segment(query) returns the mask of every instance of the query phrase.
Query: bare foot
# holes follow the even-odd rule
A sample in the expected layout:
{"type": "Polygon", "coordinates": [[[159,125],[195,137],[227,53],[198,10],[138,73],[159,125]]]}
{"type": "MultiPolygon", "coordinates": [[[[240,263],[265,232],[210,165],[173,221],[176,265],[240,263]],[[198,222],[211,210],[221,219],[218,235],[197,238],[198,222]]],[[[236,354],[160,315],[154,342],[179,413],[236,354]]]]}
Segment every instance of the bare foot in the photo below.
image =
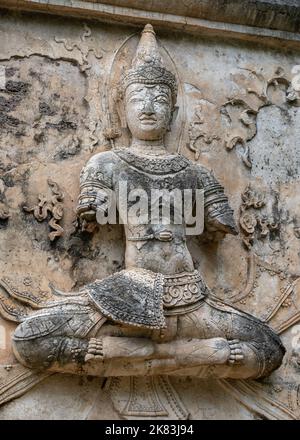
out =
{"type": "Polygon", "coordinates": [[[180,339],[172,342],[161,344],[157,344],[156,349],[156,354],[162,358],[174,358],[178,364],[183,367],[189,367],[205,365],[221,365],[227,363],[230,356],[231,350],[229,343],[230,342],[223,338],[212,338],[208,339],[180,339]]]}
{"type": "Polygon", "coordinates": [[[233,339],[235,340],[228,340],[228,341],[230,348],[230,355],[228,361],[229,364],[234,365],[243,363],[244,357],[241,345],[239,340],[237,339],[233,339]]]}
{"type": "Polygon", "coordinates": [[[87,354],[86,354],[85,358],[85,362],[87,362],[93,360],[103,360],[103,344],[102,339],[91,338],[89,341],[87,354]]]}

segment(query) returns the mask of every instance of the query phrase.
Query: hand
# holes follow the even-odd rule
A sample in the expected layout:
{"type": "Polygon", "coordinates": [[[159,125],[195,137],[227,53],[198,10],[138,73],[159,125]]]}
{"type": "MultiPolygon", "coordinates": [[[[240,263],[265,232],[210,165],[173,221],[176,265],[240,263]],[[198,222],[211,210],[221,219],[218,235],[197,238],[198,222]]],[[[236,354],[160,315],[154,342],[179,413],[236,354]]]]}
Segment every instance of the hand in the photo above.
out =
{"type": "Polygon", "coordinates": [[[89,222],[95,222],[96,220],[96,212],[93,210],[87,210],[89,211],[85,211],[80,214],[79,217],[82,222],[84,221],[89,222]]]}
{"type": "Polygon", "coordinates": [[[206,223],[206,227],[207,231],[215,233],[220,233],[220,237],[218,238],[222,238],[227,234],[238,235],[238,231],[234,221],[232,217],[225,214],[214,218],[215,219],[209,219],[206,223]]]}
{"type": "Polygon", "coordinates": [[[81,230],[89,233],[93,233],[98,228],[98,224],[96,220],[96,212],[93,210],[88,210],[79,214],[79,218],[81,227],[81,230]]]}

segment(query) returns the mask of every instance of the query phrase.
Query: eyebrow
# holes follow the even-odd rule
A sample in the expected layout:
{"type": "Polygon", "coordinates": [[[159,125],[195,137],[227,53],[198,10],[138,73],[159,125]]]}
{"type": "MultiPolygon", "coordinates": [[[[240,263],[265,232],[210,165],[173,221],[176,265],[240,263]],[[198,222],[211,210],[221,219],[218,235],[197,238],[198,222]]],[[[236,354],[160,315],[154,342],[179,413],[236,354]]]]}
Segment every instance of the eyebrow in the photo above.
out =
{"type": "Polygon", "coordinates": [[[128,95],[128,97],[130,97],[136,93],[140,92],[144,89],[142,88],[134,90],[132,90],[128,95]]]}
{"type": "Polygon", "coordinates": [[[168,97],[170,96],[170,93],[169,88],[164,88],[160,89],[162,88],[157,89],[157,86],[158,85],[154,85],[150,86],[146,85],[146,87],[152,89],[156,89],[155,91],[160,93],[159,94],[158,96],[160,95],[164,95],[168,97]]]}
{"type": "MultiPolygon", "coordinates": [[[[140,92],[144,90],[145,87],[148,89],[152,89],[156,88],[156,85],[145,85],[145,86],[140,88],[139,89],[131,90],[133,91],[129,92],[128,97],[129,98],[133,95],[140,92]]],[[[169,89],[164,89],[160,90],[159,88],[159,95],[163,95],[169,98],[170,94],[170,93],[169,89]]]]}
{"type": "Polygon", "coordinates": [[[160,95],[163,94],[167,96],[168,98],[170,95],[170,91],[169,87],[162,87],[164,88],[157,90],[161,93],[159,93],[160,95]]]}
{"type": "Polygon", "coordinates": [[[167,92],[163,91],[161,91],[158,96],[162,95],[166,95],[164,96],[169,97],[169,94],[167,92]]]}

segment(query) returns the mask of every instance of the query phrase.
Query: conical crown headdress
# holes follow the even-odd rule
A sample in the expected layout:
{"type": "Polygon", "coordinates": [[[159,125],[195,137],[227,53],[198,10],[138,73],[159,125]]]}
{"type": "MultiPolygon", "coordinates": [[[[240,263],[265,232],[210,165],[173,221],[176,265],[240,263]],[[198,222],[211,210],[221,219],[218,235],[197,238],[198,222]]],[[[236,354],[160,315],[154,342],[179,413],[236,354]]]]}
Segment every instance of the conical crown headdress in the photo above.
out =
{"type": "Polygon", "coordinates": [[[177,83],[175,75],[164,67],[163,60],[160,54],[154,30],[151,24],[147,24],[142,32],[142,34],[138,45],[134,59],[133,58],[131,69],[126,72],[122,80],[123,90],[125,90],[129,85],[134,83],[153,84],[166,84],[171,88],[173,102],[175,105],[177,93],[177,83]]]}

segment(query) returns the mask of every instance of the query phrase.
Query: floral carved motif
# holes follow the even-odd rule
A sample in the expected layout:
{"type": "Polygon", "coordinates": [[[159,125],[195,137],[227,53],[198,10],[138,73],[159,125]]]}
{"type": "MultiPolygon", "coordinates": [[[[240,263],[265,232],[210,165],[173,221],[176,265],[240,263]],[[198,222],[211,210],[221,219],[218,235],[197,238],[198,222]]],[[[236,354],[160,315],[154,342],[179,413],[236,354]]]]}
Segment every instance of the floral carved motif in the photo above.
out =
{"type": "Polygon", "coordinates": [[[52,230],[49,234],[50,241],[53,241],[57,238],[63,236],[64,230],[59,223],[62,219],[64,214],[62,201],[64,196],[57,183],[48,178],[48,185],[50,186],[52,194],[50,198],[49,198],[42,194],[38,196],[39,201],[36,206],[31,207],[23,206],[24,211],[33,214],[37,221],[41,222],[47,219],[50,214],[50,218],[48,224],[52,230]]]}
{"type": "Polygon", "coordinates": [[[295,83],[297,75],[291,83],[282,67],[278,67],[272,76],[268,80],[262,73],[255,70],[247,69],[241,69],[249,72],[246,76],[240,74],[235,75],[237,84],[241,79],[242,75],[245,89],[233,96],[224,103],[220,109],[221,113],[226,120],[227,130],[224,141],[224,147],[229,151],[238,146],[242,146],[241,156],[242,160],[246,167],[251,168],[252,164],[250,155],[248,142],[254,138],[257,132],[257,117],[260,110],[264,107],[272,105],[296,105],[298,102],[298,94],[293,85],[293,81],[295,83]],[[282,95],[279,103],[276,95],[279,91],[282,95]]]}
{"type": "Polygon", "coordinates": [[[243,242],[246,248],[249,250],[253,247],[255,237],[262,239],[268,236],[269,232],[278,229],[279,225],[271,221],[264,215],[258,212],[266,203],[266,196],[263,192],[255,191],[249,184],[241,195],[242,203],[240,207],[240,219],[239,221],[243,237],[243,242]]]}

